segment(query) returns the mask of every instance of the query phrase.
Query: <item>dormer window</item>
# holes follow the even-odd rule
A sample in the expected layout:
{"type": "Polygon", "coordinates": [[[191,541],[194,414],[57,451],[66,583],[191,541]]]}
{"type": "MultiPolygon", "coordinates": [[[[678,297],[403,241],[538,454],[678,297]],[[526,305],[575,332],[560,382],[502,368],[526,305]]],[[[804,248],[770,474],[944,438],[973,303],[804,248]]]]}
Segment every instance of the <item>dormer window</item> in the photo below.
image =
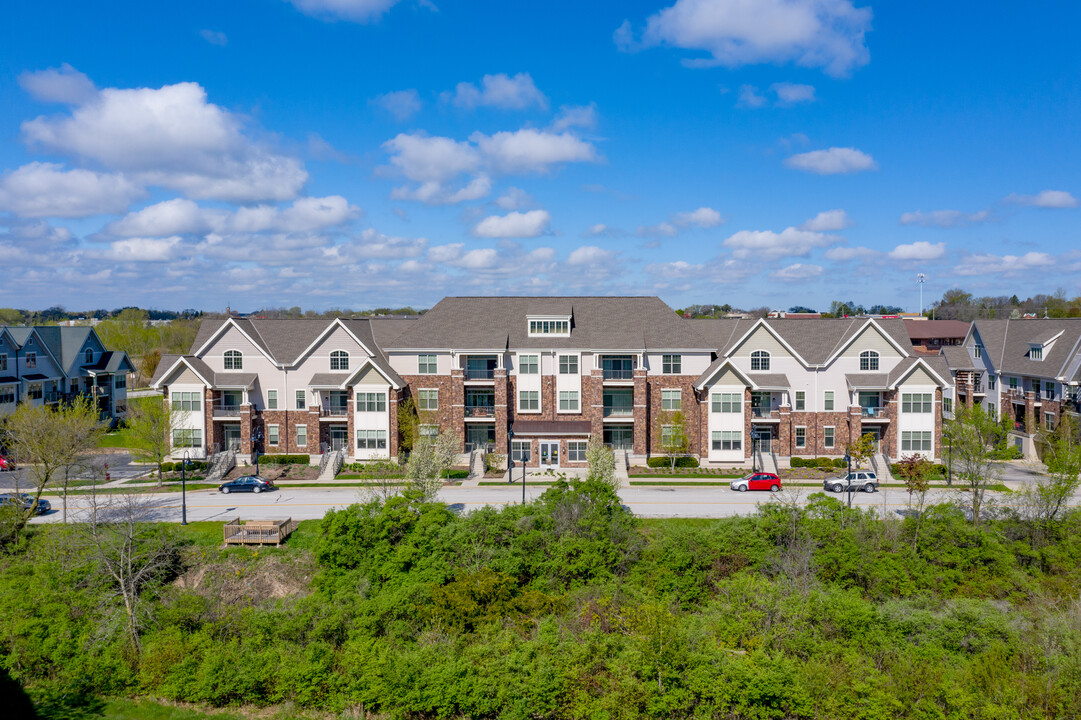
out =
{"type": "Polygon", "coordinates": [[[982,358],[983,346],[979,344],[975,344],[973,347],[973,352],[974,358],[978,359],[982,358]]]}
{"type": "Polygon", "coordinates": [[[349,370],[349,356],[347,352],[342,350],[331,351],[330,358],[330,370],[349,370]]]}
{"type": "Polygon", "coordinates": [[[1042,361],[1043,357],[1044,345],[1031,345],[1029,352],[1029,359],[1035,361],[1042,361]]]}
{"type": "Polygon", "coordinates": [[[859,360],[861,371],[879,371],[879,353],[872,350],[860,352],[859,360]]]}
{"type": "Polygon", "coordinates": [[[86,348],[84,355],[84,360],[85,364],[93,364],[93,350],[90,348],[86,348]]]}
{"type": "Polygon", "coordinates": [[[545,336],[569,336],[570,332],[570,316],[528,316],[528,333],[530,337],[545,336]]]}
{"type": "Polygon", "coordinates": [[[229,350],[224,353],[224,370],[242,370],[243,364],[242,355],[240,351],[234,350],[229,350]]]}
{"type": "Polygon", "coordinates": [[[757,350],[751,353],[751,371],[770,371],[770,355],[768,351],[757,350]]]}

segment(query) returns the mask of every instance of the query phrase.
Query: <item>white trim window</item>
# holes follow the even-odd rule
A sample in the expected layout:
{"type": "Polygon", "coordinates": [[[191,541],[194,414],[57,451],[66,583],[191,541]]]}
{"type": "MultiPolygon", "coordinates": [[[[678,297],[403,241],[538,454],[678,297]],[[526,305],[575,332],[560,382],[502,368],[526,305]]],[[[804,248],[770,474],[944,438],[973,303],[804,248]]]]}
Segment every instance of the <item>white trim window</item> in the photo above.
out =
{"type": "Polygon", "coordinates": [[[539,374],[539,355],[519,355],[519,363],[518,374],[522,375],[539,374]]]}
{"type": "Polygon", "coordinates": [[[528,462],[531,457],[531,441],[522,441],[516,440],[511,442],[511,461],[519,463],[528,462]]]}
{"type": "Polygon", "coordinates": [[[267,424],[267,441],[269,446],[277,446],[279,443],[279,424],[267,424]]]}
{"type": "Polygon", "coordinates": [[[90,348],[86,348],[84,355],[84,364],[93,364],[93,350],[90,348]]]}
{"type": "Polygon", "coordinates": [[[750,366],[752,371],[769,371],[771,366],[771,359],[769,351],[757,350],[750,353],[750,366]]]}
{"type": "Polygon", "coordinates": [[[36,352],[27,352],[25,355],[25,367],[28,369],[35,369],[37,366],[37,357],[36,352]]]}
{"type": "Polygon", "coordinates": [[[201,429],[195,428],[178,428],[173,430],[172,448],[195,448],[202,447],[202,434],[201,429]]]}
{"type": "Polygon", "coordinates": [[[241,352],[237,350],[228,350],[224,352],[223,360],[224,370],[243,370],[243,357],[241,352]]]}
{"type": "Polygon", "coordinates": [[[579,405],[579,395],[578,391],[559,391],[559,408],[560,412],[577,412],[580,410],[579,405]]]}
{"type": "Polygon", "coordinates": [[[201,392],[171,392],[171,405],[173,410],[189,412],[195,412],[201,409],[201,392]]]}
{"type": "Polygon", "coordinates": [[[860,353],[859,358],[859,363],[860,371],[879,371],[879,366],[880,356],[877,351],[867,350],[860,353]]]}
{"type": "Polygon", "coordinates": [[[903,431],[901,434],[901,448],[902,452],[930,452],[932,449],[932,439],[933,433],[930,431],[903,431]]]}
{"type": "Polygon", "coordinates": [[[302,424],[303,425],[296,425],[296,444],[298,449],[307,447],[307,426],[302,424]]]}
{"type": "Polygon", "coordinates": [[[662,411],[681,411],[682,405],[682,394],[680,389],[662,389],[661,394],[661,407],[662,411]]]}
{"type": "Polygon", "coordinates": [[[567,446],[567,458],[569,462],[586,462],[586,453],[587,443],[584,441],[568,441],[567,446]]]}
{"type": "Polygon", "coordinates": [[[578,356],[574,355],[559,355],[559,373],[566,375],[578,375],[579,360],[578,356]]]}
{"type": "Polygon", "coordinates": [[[335,350],[330,353],[330,369],[333,371],[337,370],[340,371],[349,369],[350,362],[348,352],[341,350],[335,350]]]}
{"type": "Polygon", "coordinates": [[[835,448],[835,426],[825,426],[823,429],[823,448],[835,448]]]}
{"type": "Polygon", "coordinates": [[[738,431],[715,431],[711,433],[711,446],[713,451],[737,451],[742,450],[742,433],[738,431]]]}
{"type": "Polygon", "coordinates": [[[662,356],[662,373],[668,375],[675,374],[677,375],[682,373],[681,366],[681,355],[675,354],[667,354],[662,356]]]}
{"type": "Polygon", "coordinates": [[[0,387],[0,405],[13,403],[16,401],[15,386],[9,384],[8,386],[0,387]]]}
{"type": "Polygon", "coordinates": [[[295,391],[295,410],[307,410],[306,391],[301,389],[295,391]]]}
{"type": "Polygon", "coordinates": [[[519,393],[519,399],[518,410],[522,412],[536,412],[540,410],[539,391],[531,390],[521,390],[519,393]]]}
{"type": "Polygon", "coordinates": [[[418,433],[419,437],[433,440],[437,438],[439,433],[439,429],[437,425],[426,424],[428,425],[418,425],[418,433]]]}
{"type": "Polygon", "coordinates": [[[902,413],[931,413],[933,408],[933,394],[929,393],[902,393],[902,413]]]}
{"type": "Polygon", "coordinates": [[[1035,361],[1043,361],[1043,353],[1044,345],[1031,345],[1029,353],[1029,359],[1035,361]]]}
{"type": "Polygon", "coordinates": [[[0,355],[0,372],[7,371],[8,365],[8,357],[6,353],[0,355]]]}
{"type": "Polygon", "coordinates": [[[358,392],[356,395],[356,412],[386,412],[386,394],[382,392],[358,392]]]}
{"type": "Polygon", "coordinates": [[[795,411],[804,411],[806,408],[806,391],[795,391],[795,411]]]}
{"type": "Polygon", "coordinates": [[[537,317],[528,319],[528,336],[563,335],[565,336],[570,334],[570,317],[545,318],[537,317]]]}
{"type": "Polygon", "coordinates": [[[681,429],[680,425],[671,424],[667,424],[661,426],[661,442],[662,446],[672,446],[676,441],[678,434],[681,429]]]}
{"type": "Polygon", "coordinates": [[[988,377],[988,388],[991,390],[996,390],[997,386],[997,376],[993,374],[988,374],[987,379],[988,377]]]}
{"type": "Polygon", "coordinates": [[[795,433],[794,440],[796,449],[806,449],[806,427],[799,426],[794,428],[795,433]]]}
{"type": "Polygon", "coordinates": [[[824,391],[824,402],[823,407],[824,411],[834,411],[835,402],[834,399],[834,391],[824,391]]]}
{"type": "Polygon", "coordinates": [[[356,431],[356,437],[357,449],[386,449],[387,445],[387,430],[365,430],[361,429],[356,431]]]}
{"type": "Polygon", "coordinates": [[[740,393],[713,393],[711,397],[711,411],[715,413],[738,413],[742,412],[742,401],[740,393]]]}
{"type": "Polygon", "coordinates": [[[420,389],[418,392],[418,409],[426,411],[434,411],[439,409],[438,389],[420,389]]]}
{"type": "Polygon", "coordinates": [[[43,383],[39,382],[28,384],[27,397],[31,400],[39,400],[43,398],[43,383]]]}
{"type": "Polygon", "coordinates": [[[418,374],[437,374],[437,356],[434,354],[420,354],[418,357],[418,374]]]}
{"type": "MultiPolygon", "coordinates": [[[[943,413],[953,413],[953,399],[950,397],[943,397],[942,402],[942,409],[943,413]]],[[[993,405],[989,405],[988,408],[993,407],[993,405]]]]}
{"type": "Polygon", "coordinates": [[[982,358],[983,350],[984,349],[982,345],[977,343],[973,347],[973,352],[974,358],[978,359],[982,358]]]}
{"type": "Polygon", "coordinates": [[[266,408],[269,410],[278,410],[278,391],[274,389],[266,390],[266,408]]]}
{"type": "Polygon", "coordinates": [[[127,376],[124,374],[119,374],[114,377],[114,389],[127,389],[127,376]]]}

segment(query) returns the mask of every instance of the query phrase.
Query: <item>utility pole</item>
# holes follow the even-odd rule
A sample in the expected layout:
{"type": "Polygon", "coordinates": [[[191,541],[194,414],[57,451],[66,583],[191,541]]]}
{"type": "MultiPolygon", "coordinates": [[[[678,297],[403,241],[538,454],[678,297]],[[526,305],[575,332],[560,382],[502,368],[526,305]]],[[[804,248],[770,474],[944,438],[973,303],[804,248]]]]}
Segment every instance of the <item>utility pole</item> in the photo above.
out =
{"type": "Polygon", "coordinates": [[[917,276],[917,283],[919,287],[920,295],[920,314],[922,317],[924,308],[923,299],[923,288],[926,278],[925,274],[919,273],[917,276]]]}

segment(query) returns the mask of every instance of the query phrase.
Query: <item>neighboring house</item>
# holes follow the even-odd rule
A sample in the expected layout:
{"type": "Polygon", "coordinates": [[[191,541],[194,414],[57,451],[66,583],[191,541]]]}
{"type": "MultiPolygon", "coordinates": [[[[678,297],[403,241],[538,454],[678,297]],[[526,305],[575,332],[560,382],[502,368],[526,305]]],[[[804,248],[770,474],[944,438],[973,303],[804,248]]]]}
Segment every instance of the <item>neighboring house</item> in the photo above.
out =
{"type": "Polygon", "coordinates": [[[938,355],[942,347],[957,346],[962,344],[969,331],[970,323],[953,320],[904,319],[904,324],[913,347],[919,354],[938,355]]]}
{"type": "Polygon", "coordinates": [[[592,436],[639,459],[663,454],[675,411],[681,412],[690,441],[689,453],[715,463],[750,464],[754,448],[775,457],[781,466],[791,457],[843,457],[847,443],[867,432],[881,439],[881,450],[894,458],[915,452],[939,459],[943,395],[952,399],[952,384],[944,360],[915,356],[901,320],[848,319],[764,320],[685,320],[656,297],[454,297],[444,299],[418,319],[265,320],[232,318],[204,321],[190,355],[163,357],[153,381],[182,414],[174,435],[176,450],[200,454],[228,447],[249,456],[261,431],[264,452],[316,454],[342,446],[357,460],[398,456],[397,407],[410,397],[419,412],[422,434],[452,433],[460,438],[462,452],[481,449],[510,454],[516,462],[552,467],[584,467],[586,443],[592,436]]]}
{"type": "Polygon", "coordinates": [[[196,457],[228,448],[249,457],[262,433],[261,452],[319,455],[326,449],[349,448],[350,457],[365,459],[397,455],[397,403],[405,384],[387,362],[377,343],[396,333],[404,321],[395,319],[256,319],[229,317],[203,321],[189,355],[163,355],[150,385],[162,390],[178,413],[173,432],[173,455],[188,451],[196,457]]]}
{"type": "Polygon", "coordinates": [[[91,327],[49,326],[0,326],[0,417],[13,412],[19,401],[37,405],[51,405],[80,396],[89,397],[97,408],[101,417],[111,421],[125,417],[127,412],[127,384],[134,367],[125,353],[106,350],[95,330],[91,327]]]}
{"type": "Polygon", "coordinates": [[[1054,430],[1064,412],[1078,413],[1081,400],[1078,390],[1081,383],[1081,319],[1010,319],[1006,320],[978,320],[973,323],[961,346],[944,348],[942,352],[955,379],[958,401],[968,406],[980,404],[996,417],[1008,417],[1013,425],[1013,440],[1027,458],[1036,458],[1036,437],[1040,432],[1054,430]]]}

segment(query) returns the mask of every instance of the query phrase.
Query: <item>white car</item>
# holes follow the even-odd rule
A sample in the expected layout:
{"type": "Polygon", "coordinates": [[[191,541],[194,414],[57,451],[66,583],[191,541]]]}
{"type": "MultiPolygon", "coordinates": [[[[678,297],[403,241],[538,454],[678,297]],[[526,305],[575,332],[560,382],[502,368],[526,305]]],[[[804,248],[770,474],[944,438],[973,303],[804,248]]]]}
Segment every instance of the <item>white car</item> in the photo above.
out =
{"type": "Polygon", "coordinates": [[[878,483],[876,473],[872,471],[855,470],[838,477],[826,479],[824,483],[824,490],[840,494],[847,489],[851,491],[862,491],[870,493],[877,491],[878,483]]]}

